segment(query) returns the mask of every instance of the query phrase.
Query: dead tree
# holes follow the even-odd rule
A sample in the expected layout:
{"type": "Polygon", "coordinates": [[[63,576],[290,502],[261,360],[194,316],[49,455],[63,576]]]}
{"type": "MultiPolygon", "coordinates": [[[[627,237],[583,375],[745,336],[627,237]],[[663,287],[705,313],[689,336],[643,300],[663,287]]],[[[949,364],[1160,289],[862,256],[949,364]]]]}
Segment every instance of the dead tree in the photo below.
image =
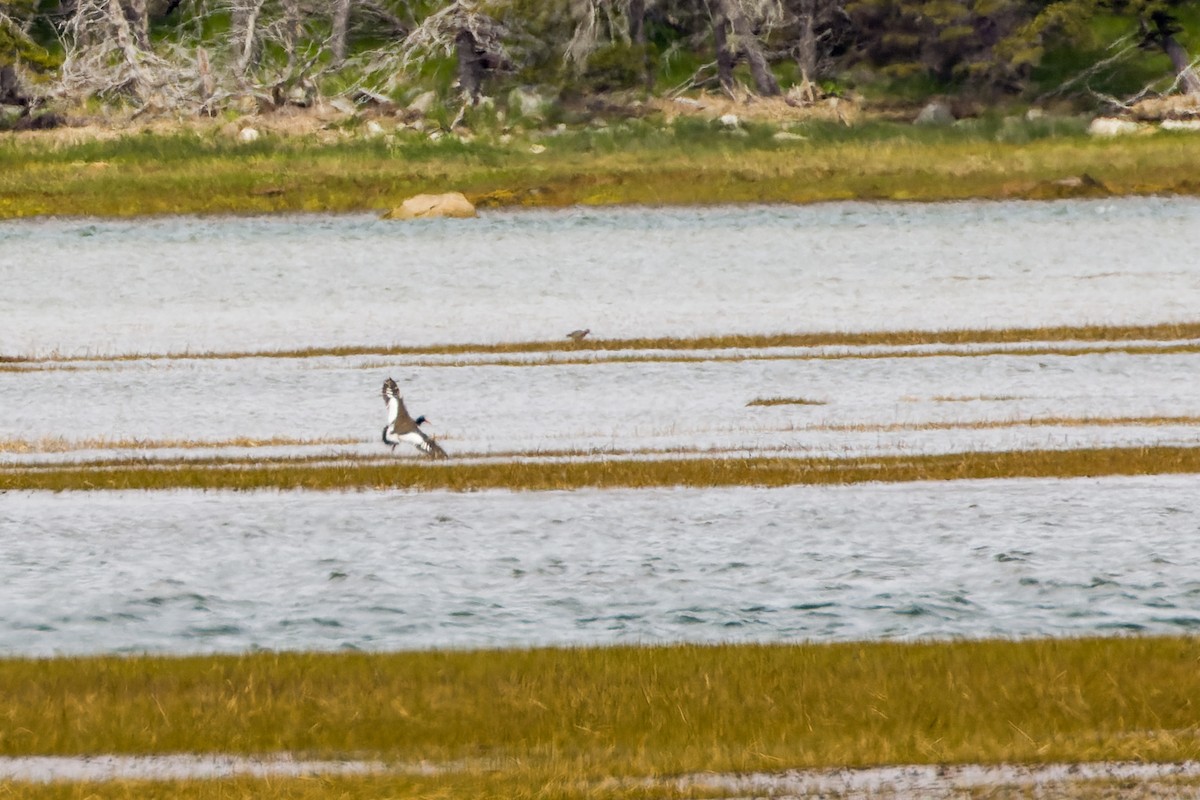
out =
{"type": "Polygon", "coordinates": [[[768,58],[748,16],[748,12],[754,8],[736,0],[719,0],[725,7],[725,14],[728,19],[733,36],[733,45],[735,52],[740,52],[747,62],[758,93],[765,96],[774,96],[780,94],[780,87],[771,70],[768,58]]]}
{"type": "Polygon", "coordinates": [[[401,48],[402,65],[407,66],[432,53],[455,57],[457,64],[457,83],[460,94],[467,105],[475,105],[482,96],[483,84],[487,73],[511,68],[513,62],[506,43],[509,33],[508,29],[494,18],[481,10],[473,0],[455,0],[443,9],[428,16],[404,38],[401,48]]]}
{"type": "Polygon", "coordinates": [[[1140,20],[1143,46],[1160,48],[1168,56],[1177,77],[1177,81],[1184,93],[1190,96],[1200,97],[1200,77],[1186,50],[1175,36],[1183,30],[1173,15],[1163,10],[1155,10],[1149,17],[1140,20]]]}
{"type": "Polygon", "coordinates": [[[334,0],[332,4],[331,33],[330,49],[334,66],[340,66],[345,62],[347,49],[347,40],[351,8],[351,0],[334,0]]]}
{"type": "Polygon", "coordinates": [[[257,65],[262,51],[259,23],[265,0],[234,0],[231,15],[231,27],[232,43],[235,54],[234,73],[240,79],[245,77],[252,67],[257,65]]]}
{"type": "Polygon", "coordinates": [[[131,23],[127,5],[114,0],[75,0],[72,14],[66,21],[63,32],[64,56],[55,93],[72,97],[104,96],[125,98],[144,108],[150,107],[175,108],[194,93],[196,75],[194,63],[167,60],[148,49],[148,37],[139,32],[139,18],[131,23]]]}
{"type": "Polygon", "coordinates": [[[718,78],[723,90],[732,95],[735,89],[733,74],[733,67],[740,55],[747,62],[757,91],[760,95],[773,96],[780,94],[780,87],[770,68],[770,64],[762,44],[755,31],[749,13],[762,11],[752,0],[710,0],[714,42],[717,58],[718,78]]]}

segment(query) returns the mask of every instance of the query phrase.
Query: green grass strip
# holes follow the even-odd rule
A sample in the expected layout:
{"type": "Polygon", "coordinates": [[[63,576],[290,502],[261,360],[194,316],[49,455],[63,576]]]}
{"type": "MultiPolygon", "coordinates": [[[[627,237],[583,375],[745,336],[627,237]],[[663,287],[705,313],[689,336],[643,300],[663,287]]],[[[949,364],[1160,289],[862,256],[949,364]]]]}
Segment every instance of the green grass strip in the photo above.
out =
{"type": "Polygon", "coordinates": [[[1107,759],[1168,761],[1200,758],[1200,639],[1123,637],[1055,640],[631,647],[388,653],[271,653],[184,657],[98,657],[0,660],[0,754],[201,753],[267,754],[289,752],[314,757],[375,757],[407,763],[426,761],[460,770],[535,771],[564,780],[848,765],[1086,761],[1107,759]]]}
{"type": "Polygon", "coordinates": [[[806,484],[843,484],[874,481],[906,481],[1005,478],[1052,478],[1200,472],[1200,448],[1171,446],[985,452],[844,458],[785,458],[781,457],[628,459],[572,462],[512,462],[471,463],[408,461],[310,465],[269,463],[234,466],[162,466],[135,464],[6,470],[0,474],[0,490],[227,489],[231,490],[290,489],[328,490],[392,489],[470,491],[486,489],[557,490],[592,488],[630,488],[746,486],[772,487],[806,484]]]}
{"type": "Polygon", "coordinates": [[[1066,197],[1200,193],[1200,138],[1188,134],[1098,139],[1076,136],[1019,141],[998,141],[988,131],[927,133],[908,126],[838,127],[832,136],[815,127],[810,141],[785,144],[772,140],[766,125],[743,141],[702,125],[684,131],[644,126],[626,136],[581,132],[545,139],[545,152],[531,155],[528,143],[459,142],[450,136],[435,144],[420,136],[400,137],[392,146],[383,142],[324,144],[310,139],[266,137],[249,147],[206,136],[144,134],[56,147],[22,139],[0,142],[0,218],[52,215],[124,217],[165,214],[382,211],[419,192],[459,190],[480,205],[561,207],[575,205],[737,203],[805,203],[847,199],[940,201],[979,198],[1056,199],[1066,197]]]}

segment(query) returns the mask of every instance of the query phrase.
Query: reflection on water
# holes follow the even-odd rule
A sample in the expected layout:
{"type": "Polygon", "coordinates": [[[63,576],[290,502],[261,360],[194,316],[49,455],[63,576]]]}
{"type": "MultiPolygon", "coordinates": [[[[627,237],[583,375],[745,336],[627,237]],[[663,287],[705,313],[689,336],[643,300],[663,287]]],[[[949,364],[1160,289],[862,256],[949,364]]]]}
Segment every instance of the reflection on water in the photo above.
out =
{"type": "Polygon", "coordinates": [[[11,494],[0,503],[0,652],[11,654],[148,651],[173,653],[254,649],[407,649],[669,641],[776,641],[1177,632],[1200,629],[1200,556],[1194,545],[1200,518],[1192,477],[1059,481],[1012,481],[751,489],[448,494],[444,493],[247,494],[199,493],[11,494]]]}

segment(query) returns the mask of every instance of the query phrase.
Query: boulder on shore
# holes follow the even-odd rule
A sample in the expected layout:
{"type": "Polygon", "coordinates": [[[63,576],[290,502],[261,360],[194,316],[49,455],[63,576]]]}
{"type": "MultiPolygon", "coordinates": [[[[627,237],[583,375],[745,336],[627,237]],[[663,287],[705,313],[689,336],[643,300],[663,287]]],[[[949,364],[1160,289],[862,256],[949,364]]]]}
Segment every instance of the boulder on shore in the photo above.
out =
{"type": "Polygon", "coordinates": [[[475,207],[461,192],[449,192],[440,194],[420,194],[406,199],[402,204],[383,215],[383,219],[396,219],[400,220],[443,217],[468,218],[477,216],[475,207]]]}

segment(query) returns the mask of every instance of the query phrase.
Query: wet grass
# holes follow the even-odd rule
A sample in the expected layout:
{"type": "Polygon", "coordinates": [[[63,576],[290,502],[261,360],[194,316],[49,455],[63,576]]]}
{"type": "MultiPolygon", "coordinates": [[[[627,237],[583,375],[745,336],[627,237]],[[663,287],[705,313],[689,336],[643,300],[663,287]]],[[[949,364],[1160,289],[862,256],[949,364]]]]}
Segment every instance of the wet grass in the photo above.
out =
{"type": "Polygon", "coordinates": [[[242,490],[339,490],[390,489],[472,491],[490,489],[537,491],[595,488],[625,488],[819,485],[882,481],[893,482],[1005,478],[1065,478],[1085,476],[1200,473],[1200,448],[1171,446],[1035,450],[836,458],[748,457],[640,459],[615,458],[592,461],[515,462],[506,460],[493,462],[357,461],[321,462],[310,465],[291,461],[162,465],[132,460],[103,465],[58,465],[35,468],[7,468],[0,472],[0,490],[163,490],[167,489],[242,490]]]}
{"type": "Polygon", "coordinates": [[[670,800],[676,798],[700,798],[721,796],[717,791],[694,788],[679,788],[671,781],[651,783],[580,779],[556,772],[510,765],[502,771],[474,769],[438,777],[395,775],[355,777],[254,778],[242,777],[212,781],[196,780],[151,781],[135,780],[49,784],[9,784],[4,787],[4,797],[25,800],[210,800],[217,798],[232,800],[378,800],[382,798],[427,798],[431,800],[454,800],[458,798],[481,800],[670,800]]]}
{"type": "MultiPolygon", "coordinates": [[[[129,656],[0,660],[0,753],[7,755],[201,753],[264,754],[288,752],[311,758],[351,757],[445,766],[450,771],[428,784],[451,788],[459,775],[469,786],[485,772],[502,784],[507,775],[565,785],[608,778],[677,775],[700,771],[749,771],[867,765],[1122,760],[1173,761],[1200,757],[1200,639],[1127,637],[1106,639],[629,647],[391,653],[265,653],[184,657],[129,656]]],[[[414,777],[391,780],[422,784],[414,777]]]]}
{"type": "Polygon", "coordinates": [[[0,453],[57,453],[85,450],[129,449],[138,450],[236,448],[256,448],[290,446],[345,445],[361,443],[361,439],[339,438],[325,438],[303,439],[284,437],[257,438],[249,437],[238,437],[220,440],[144,439],[117,439],[99,438],[69,439],[60,436],[36,439],[16,438],[0,439],[0,453]]]}
{"type": "MultiPolygon", "coordinates": [[[[734,334],[690,337],[588,338],[585,349],[573,342],[560,340],[489,343],[452,343],[414,346],[392,345],[349,345],[256,351],[217,351],[68,356],[55,353],[39,357],[10,357],[9,369],[20,372],[40,365],[63,363],[68,366],[91,362],[175,359],[312,358],[317,357],[503,355],[570,352],[576,355],[552,363],[590,363],[598,353],[620,353],[631,360],[670,359],[670,356],[636,355],[637,351],[681,351],[760,350],[777,348],[951,346],[1034,345],[1022,350],[922,351],[907,353],[863,354],[859,357],[885,357],[935,355],[988,355],[1006,353],[1037,355],[1105,352],[1114,348],[1052,347],[1052,343],[1076,342],[1109,345],[1128,343],[1123,350],[1132,353],[1155,352],[1194,352],[1200,347],[1200,327],[1200,321],[1136,325],[1102,325],[1052,326],[1013,328],[840,332],[836,331],[757,334],[734,334]]],[[[834,358],[857,357],[851,354],[837,353],[813,357],[834,358]]],[[[512,359],[502,363],[517,366],[535,362],[512,359]]],[[[462,363],[481,363],[473,359],[462,363]]]]}
{"type": "Polygon", "coordinates": [[[797,397],[790,397],[774,396],[776,397],[756,398],[750,401],[746,405],[750,407],[760,406],[764,407],[788,405],[800,405],[804,406],[819,405],[826,405],[825,401],[808,399],[797,397]]]}

